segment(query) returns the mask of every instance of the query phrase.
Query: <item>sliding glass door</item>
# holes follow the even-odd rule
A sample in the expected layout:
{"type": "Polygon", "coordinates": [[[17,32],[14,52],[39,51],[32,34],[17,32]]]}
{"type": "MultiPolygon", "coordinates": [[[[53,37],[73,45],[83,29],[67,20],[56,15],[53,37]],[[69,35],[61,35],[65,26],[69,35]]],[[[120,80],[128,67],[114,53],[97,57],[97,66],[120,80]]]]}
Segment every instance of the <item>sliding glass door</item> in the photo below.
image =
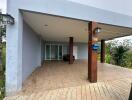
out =
{"type": "Polygon", "coordinates": [[[58,58],[59,60],[63,59],[62,46],[63,45],[59,45],[58,48],[58,58]]]}
{"type": "Polygon", "coordinates": [[[63,46],[62,45],[54,44],[46,44],[45,49],[45,60],[62,60],[63,56],[62,58],[63,54],[63,46]]]}
{"type": "Polygon", "coordinates": [[[51,57],[50,56],[51,46],[50,45],[46,45],[45,50],[45,58],[46,60],[50,60],[51,57]]]}
{"type": "Polygon", "coordinates": [[[58,46],[56,45],[51,45],[51,59],[53,60],[57,60],[58,58],[58,46]]]}

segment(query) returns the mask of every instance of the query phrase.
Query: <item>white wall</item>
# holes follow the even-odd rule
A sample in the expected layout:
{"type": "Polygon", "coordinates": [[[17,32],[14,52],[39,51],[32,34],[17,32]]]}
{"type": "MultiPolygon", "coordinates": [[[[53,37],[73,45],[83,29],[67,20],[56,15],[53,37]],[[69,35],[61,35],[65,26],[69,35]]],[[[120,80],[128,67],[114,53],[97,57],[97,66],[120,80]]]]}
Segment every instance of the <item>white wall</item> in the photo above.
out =
{"type": "Polygon", "coordinates": [[[8,25],[7,28],[7,38],[6,61],[6,95],[10,95],[14,94],[22,89],[22,83],[33,70],[38,66],[40,66],[41,62],[41,45],[39,41],[40,41],[31,29],[25,24],[23,26],[23,18],[21,14],[18,9],[9,9],[9,12],[11,12],[15,19],[15,24],[13,25],[8,25]]]}
{"type": "Polygon", "coordinates": [[[23,25],[23,41],[22,45],[23,43],[22,50],[22,75],[23,83],[25,79],[39,66],[41,66],[41,42],[40,44],[41,40],[40,39],[34,31],[24,22],[23,25]]]}
{"type": "Polygon", "coordinates": [[[78,59],[88,59],[88,44],[86,43],[78,43],[74,44],[78,47],[78,59]]]}
{"type": "Polygon", "coordinates": [[[42,38],[41,40],[41,63],[42,63],[45,57],[45,42],[42,38]]]}
{"type": "Polygon", "coordinates": [[[6,31],[7,31],[6,38],[7,39],[6,46],[6,94],[9,95],[13,94],[18,91],[21,90],[22,86],[22,40],[23,24],[23,20],[21,14],[18,10],[13,10],[16,12],[13,14],[15,18],[15,25],[10,25],[6,26],[8,27],[6,31]]]}
{"type": "MultiPolygon", "coordinates": [[[[37,1],[31,0],[17,0],[14,4],[14,0],[8,0],[8,5],[11,5],[6,7],[11,10],[16,9],[21,9],[26,10],[33,11],[50,14],[56,15],[63,16],[80,19],[84,20],[93,21],[110,24],[115,25],[123,26],[128,27],[132,27],[132,23],[130,21],[132,18],[131,10],[132,8],[130,4],[132,3],[132,1],[129,1],[128,3],[128,0],[127,1],[128,6],[124,7],[125,6],[119,7],[115,6],[118,5],[126,5],[125,3],[121,3],[121,1],[117,0],[122,4],[118,4],[118,2],[114,0],[110,0],[109,2],[104,0],[93,0],[92,2],[92,0],[87,3],[83,2],[86,4],[84,5],[79,3],[73,2],[66,0],[35,0],[37,1]],[[117,13],[118,11],[122,12],[121,14],[117,13]],[[114,8],[110,10],[108,8],[114,8]],[[129,12],[130,14],[125,14],[129,12]],[[97,4],[97,8],[96,6],[97,4]]],[[[9,14],[11,13],[9,12],[8,12],[9,14]]]]}

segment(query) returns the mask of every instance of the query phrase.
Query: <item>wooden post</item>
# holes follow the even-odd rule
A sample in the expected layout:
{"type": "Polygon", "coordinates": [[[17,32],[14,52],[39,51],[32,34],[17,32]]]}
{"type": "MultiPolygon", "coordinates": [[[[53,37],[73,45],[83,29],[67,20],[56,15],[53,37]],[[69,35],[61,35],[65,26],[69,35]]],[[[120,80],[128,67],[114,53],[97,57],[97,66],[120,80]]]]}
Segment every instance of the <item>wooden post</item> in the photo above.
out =
{"type": "Polygon", "coordinates": [[[69,37],[69,64],[73,64],[73,37],[69,37]]]}
{"type": "Polygon", "coordinates": [[[101,40],[101,56],[100,54],[101,63],[105,63],[105,40],[101,40]]]}
{"type": "Polygon", "coordinates": [[[90,22],[89,25],[89,32],[87,33],[89,33],[88,48],[88,78],[90,82],[93,82],[91,83],[97,82],[97,51],[95,51],[92,49],[92,45],[96,42],[92,40],[94,39],[93,38],[95,35],[95,31],[94,31],[96,27],[97,29],[97,23],[95,22],[90,22]]]}
{"type": "Polygon", "coordinates": [[[132,83],[131,85],[131,89],[129,95],[129,99],[127,100],[132,100],[132,83]]]}

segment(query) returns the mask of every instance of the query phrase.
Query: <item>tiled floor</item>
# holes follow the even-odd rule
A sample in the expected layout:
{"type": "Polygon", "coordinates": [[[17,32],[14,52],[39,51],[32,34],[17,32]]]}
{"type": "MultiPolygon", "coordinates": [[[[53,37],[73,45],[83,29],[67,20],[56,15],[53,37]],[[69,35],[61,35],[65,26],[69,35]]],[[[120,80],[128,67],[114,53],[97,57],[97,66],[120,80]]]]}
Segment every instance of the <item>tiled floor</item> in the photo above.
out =
{"type": "Polygon", "coordinates": [[[26,81],[24,84],[23,90],[17,96],[10,100],[13,100],[22,97],[23,99],[21,100],[38,100],[34,98],[38,98],[44,100],[55,100],[56,97],[56,100],[96,100],[127,100],[129,95],[131,80],[132,82],[132,70],[127,69],[112,65],[98,63],[98,82],[91,85],[87,79],[88,72],[87,61],[76,61],[74,64],[70,65],[68,63],[64,62],[53,61],[51,62],[45,62],[43,66],[39,68],[34,72],[32,74],[26,81]],[[45,99],[48,98],[50,99],[45,99]],[[59,99],[62,98],[64,99],[59,99]]]}

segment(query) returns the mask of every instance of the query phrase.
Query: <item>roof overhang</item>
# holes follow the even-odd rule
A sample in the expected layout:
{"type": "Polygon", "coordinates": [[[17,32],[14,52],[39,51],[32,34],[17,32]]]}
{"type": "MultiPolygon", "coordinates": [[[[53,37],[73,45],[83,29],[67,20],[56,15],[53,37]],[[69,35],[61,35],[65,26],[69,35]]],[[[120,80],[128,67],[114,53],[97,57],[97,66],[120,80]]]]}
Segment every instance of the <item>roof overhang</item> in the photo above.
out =
{"type": "MultiPolygon", "coordinates": [[[[88,39],[88,25],[89,21],[81,20],[70,18],[65,17],[57,16],[46,14],[34,12],[26,11],[22,11],[23,17],[25,22],[38,34],[45,40],[48,41],[64,41],[62,42],[68,41],[68,37],[74,37],[75,42],[82,42],[87,43],[88,39]]],[[[126,36],[132,35],[132,30],[131,28],[116,26],[105,24],[103,24],[99,23],[99,27],[103,30],[102,31],[98,36],[100,41],[102,39],[107,40],[116,38],[126,36]]]]}

